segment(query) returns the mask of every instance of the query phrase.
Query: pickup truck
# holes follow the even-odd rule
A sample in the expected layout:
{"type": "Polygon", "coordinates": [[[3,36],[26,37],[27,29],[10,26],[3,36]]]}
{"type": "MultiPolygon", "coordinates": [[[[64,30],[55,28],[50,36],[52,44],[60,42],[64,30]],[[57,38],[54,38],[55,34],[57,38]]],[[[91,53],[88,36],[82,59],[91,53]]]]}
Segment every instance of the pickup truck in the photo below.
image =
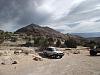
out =
{"type": "Polygon", "coordinates": [[[43,51],[43,53],[44,55],[49,57],[58,59],[62,58],[63,55],[64,57],[64,53],[63,52],[58,50],[54,47],[48,47],[47,49],[43,51]]]}

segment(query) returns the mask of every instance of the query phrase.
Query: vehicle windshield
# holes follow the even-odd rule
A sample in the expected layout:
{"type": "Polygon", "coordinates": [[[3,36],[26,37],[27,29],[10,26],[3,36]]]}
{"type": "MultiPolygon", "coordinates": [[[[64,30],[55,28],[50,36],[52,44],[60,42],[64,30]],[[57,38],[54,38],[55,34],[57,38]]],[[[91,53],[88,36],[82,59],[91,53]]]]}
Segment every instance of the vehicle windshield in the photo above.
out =
{"type": "Polygon", "coordinates": [[[58,49],[54,48],[47,48],[48,51],[56,51],[58,49]]]}

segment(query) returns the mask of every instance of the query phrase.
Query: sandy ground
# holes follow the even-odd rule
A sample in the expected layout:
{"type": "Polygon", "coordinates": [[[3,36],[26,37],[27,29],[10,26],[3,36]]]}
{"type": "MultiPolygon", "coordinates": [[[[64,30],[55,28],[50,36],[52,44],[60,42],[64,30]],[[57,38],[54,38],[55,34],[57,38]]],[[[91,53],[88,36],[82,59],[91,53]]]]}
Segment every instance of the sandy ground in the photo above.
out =
{"type": "Polygon", "coordinates": [[[32,60],[32,58],[33,60],[32,55],[16,55],[12,56],[17,58],[15,59],[18,60],[18,64],[12,65],[4,65],[0,64],[0,75],[100,75],[100,54],[99,54],[96,56],[89,56],[89,51],[81,51],[81,54],[71,54],[70,52],[69,56],[66,52],[63,58],[61,59],[53,59],[43,58],[43,61],[36,61],[32,60]]]}

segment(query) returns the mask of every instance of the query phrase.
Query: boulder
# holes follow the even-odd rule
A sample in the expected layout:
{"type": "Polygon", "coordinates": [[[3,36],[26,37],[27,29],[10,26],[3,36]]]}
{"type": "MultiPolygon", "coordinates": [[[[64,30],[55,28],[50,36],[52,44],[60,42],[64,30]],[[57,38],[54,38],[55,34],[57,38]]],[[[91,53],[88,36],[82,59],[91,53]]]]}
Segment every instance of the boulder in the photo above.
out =
{"type": "Polygon", "coordinates": [[[78,50],[76,50],[72,53],[75,54],[80,54],[80,51],[78,50]]]}
{"type": "Polygon", "coordinates": [[[37,55],[33,56],[33,60],[38,61],[43,61],[43,59],[39,56],[35,56],[37,55]]]}

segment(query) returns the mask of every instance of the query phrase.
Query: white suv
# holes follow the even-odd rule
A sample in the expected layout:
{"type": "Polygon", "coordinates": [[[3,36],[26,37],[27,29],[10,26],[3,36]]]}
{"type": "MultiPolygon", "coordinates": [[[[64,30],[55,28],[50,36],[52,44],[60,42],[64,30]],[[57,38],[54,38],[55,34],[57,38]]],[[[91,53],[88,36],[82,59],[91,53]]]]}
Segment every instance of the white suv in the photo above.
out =
{"type": "Polygon", "coordinates": [[[60,57],[61,59],[63,55],[64,57],[64,53],[63,52],[58,50],[54,47],[48,47],[47,49],[43,51],[43,54],[46,56],[59,59],[60,57]]]}

